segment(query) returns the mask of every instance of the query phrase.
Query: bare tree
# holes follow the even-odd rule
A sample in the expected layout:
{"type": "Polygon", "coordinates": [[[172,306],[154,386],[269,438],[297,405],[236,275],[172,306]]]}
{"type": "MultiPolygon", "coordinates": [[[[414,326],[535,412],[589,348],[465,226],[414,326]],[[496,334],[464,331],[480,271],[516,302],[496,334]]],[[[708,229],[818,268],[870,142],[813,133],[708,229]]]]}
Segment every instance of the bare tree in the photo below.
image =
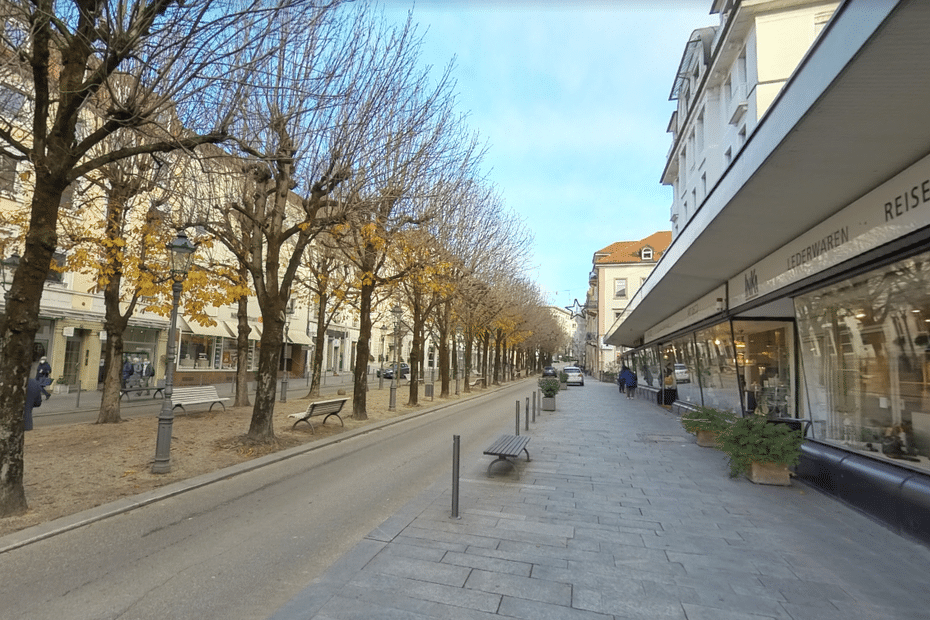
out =
{"type": "MultiPolygon", "coordinates": [[[[20,102],[17,113],[0,119],[0,152],[21,164],[23,174],[35,177],[22,261],[13,279],[0,337],[0,516],[22,513],[27,508],[23,486],[23,403],[32,342],[38,327],[39,306],[44,282],[58,244],[57,227],[61,198],[70,184],[103,165],[143,153],[167,152],[225,140],[229,123],[230,103],[237,100],[240,86],[248,83],[252,61],[267,54],[267,22],[281,7],[263,2],[194,0],[182,3],[160,0],[111,4],[103,3],[8,0],[0,6],[0,97],[20,102]],[[94,150],[106,137],[125,132],[143,132],[152,137],[139,145],[108,151],[94,150]],[[159,125],[167,118],[179,119],[166,126],[159,125]],[[171,108],[172,116],[161,114],[171,108]]],[[[299,3],[289,2],[290,11],[299,3]]]]}

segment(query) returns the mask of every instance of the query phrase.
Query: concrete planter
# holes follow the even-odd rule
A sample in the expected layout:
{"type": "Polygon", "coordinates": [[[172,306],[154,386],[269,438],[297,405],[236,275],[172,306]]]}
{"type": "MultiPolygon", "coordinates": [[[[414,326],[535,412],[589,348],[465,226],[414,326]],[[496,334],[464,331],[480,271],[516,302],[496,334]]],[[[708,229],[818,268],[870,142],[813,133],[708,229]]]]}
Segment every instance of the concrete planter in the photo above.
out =
{"type": "Polygon", "coordinates": [[[541,400],[541,411],[556,411],[555,397],[547,397],[543,396],[541,400]]]}
{"type": "Polygon", "coordinates": [[[568,386],[567,382],[560,382],[560,390],[567,390],[568,388],[568,386]]]}
{"type": "Polygon", "coordinates": [[[718,432],[714,431],[698,430],[696,434],[697,441],[697,445],[701,447],[706,447],[713,448],[717,447],[717,440],[718,432]]]}
{"type": "Polygon", "coordinates": [[[752,483],[769,485],[788,486],[791,484],[789,471],[787,465],[782,463],[758,462],[752,461],[747,477],[752,483]]]}

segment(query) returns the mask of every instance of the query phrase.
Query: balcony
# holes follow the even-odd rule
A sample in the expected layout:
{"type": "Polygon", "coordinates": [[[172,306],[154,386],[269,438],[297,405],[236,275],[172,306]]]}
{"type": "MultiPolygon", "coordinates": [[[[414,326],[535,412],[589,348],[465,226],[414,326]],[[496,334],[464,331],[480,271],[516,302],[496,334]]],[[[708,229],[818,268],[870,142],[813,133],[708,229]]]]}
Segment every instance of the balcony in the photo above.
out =
{"type": "Polygon", "coordinates": [[[729,124],[734,125],[738,124],[742,119],[748,109],[747,88],[745,84],[741,84],[733,87],[732,91],[729,98],[727,109],[727,115],[729,119],[729,124]]]}

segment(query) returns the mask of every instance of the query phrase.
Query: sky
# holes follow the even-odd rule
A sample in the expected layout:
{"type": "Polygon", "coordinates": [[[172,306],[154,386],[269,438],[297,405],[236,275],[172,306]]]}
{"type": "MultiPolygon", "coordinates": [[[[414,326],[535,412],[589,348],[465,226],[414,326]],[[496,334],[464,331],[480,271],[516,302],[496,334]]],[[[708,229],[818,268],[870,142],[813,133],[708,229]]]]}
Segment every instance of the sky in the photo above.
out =
{"type": "Polygon", "coordinates": [[[710,14],[711,0],[380,0],[387,20],[402,23],[410,10],[423,38],[422,63],[442,70],[454,57],[459,109],[489,148],[483,168],[508,207],[531,232],[535,240],[526,275],[537,283],[548,304],[566,308],[577,298],[583,305],[594,252],[618,241],[639,240],[659,230],[670,230],[671,189],[659,182],[672,141],[666,130],[676,103],[668,99],[686,42],[694,29],[716,24],[719,16],[710,14]]]}

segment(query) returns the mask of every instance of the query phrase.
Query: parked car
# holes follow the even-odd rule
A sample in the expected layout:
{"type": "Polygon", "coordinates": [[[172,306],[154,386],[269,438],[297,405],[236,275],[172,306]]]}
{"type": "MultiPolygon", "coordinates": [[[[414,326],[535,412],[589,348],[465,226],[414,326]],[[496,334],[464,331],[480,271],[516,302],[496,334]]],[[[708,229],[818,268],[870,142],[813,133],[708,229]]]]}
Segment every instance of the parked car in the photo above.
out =
{"type": "Polygon", "coordinates": [[[584,376],[580,368],[572,366],[567,366],[562,369],[568,376],[567,382],[569,385],[576,384],[584,386],[584,376]]]}
{"type": "Polygon", "coordinates": [[[682,363],[675,363],[674,366],[674,370],[675,378],[677,383],[690,383],[690,375],[686,365],[682,363]]]}
{"type": "Polygon", "coordinates": [[[552,366],[547,366],[543,368],[542,376],[545,377],[550,376],[557,377],[558,373],[556,369],[552,366]]]}
{"type": "MultiPolygon", "coordinates": [[[[393,364],[389,367],[376,370],[376,376],[388,379],[393,379],[395,366],[393,364]]],[[[406,378],[410,371],[408,363],[400,363],[400,378],[402,379],[406,378]]]]}

